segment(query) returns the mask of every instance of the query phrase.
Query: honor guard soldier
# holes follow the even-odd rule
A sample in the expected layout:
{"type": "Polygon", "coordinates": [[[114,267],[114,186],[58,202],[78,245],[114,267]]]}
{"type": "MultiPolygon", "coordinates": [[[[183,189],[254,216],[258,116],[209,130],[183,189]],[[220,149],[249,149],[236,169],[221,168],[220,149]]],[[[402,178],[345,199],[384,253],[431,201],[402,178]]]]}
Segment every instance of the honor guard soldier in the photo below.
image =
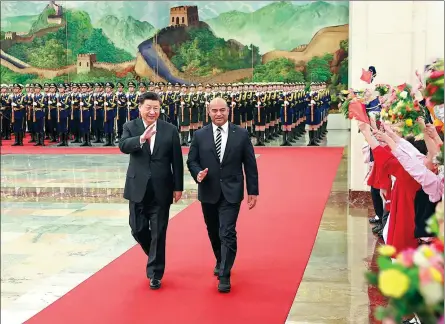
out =
{"type": "Polygon", "coordinates": [[[121,138],[123,131],[123,126],[124,124],[127,120],[128,113],[127,108],[127,97],[125,93],[123,92],[124,86],[125,85],[121,82],[116,83],[117,89],[116,95],[117,109],[117,141],[121,138]]]}
{"type": "Polygon", "coordinates": [[[79,104],[80,108],[80,132],[83,138],[83,143],[79,146],[92,146],[91,141],[90,135],[91,129],[91,110],[93,106],[94,102],[92,95],[88,93],[89,85],[86,83],[82,83],[81,86],[80,100],[79,104]]]}
{"type": "Polygon", "coordinates": [[[95,90],[93,94],[93,118],[92,127],[95,137],[94,143],[103,143],[104,125],[105,119],[104,121],[105,111],[104,102],[105,102],[103,90],[103,85],[99,82],[95,84],[95,90]]]}
{"type": "Polygon", "coordinates": [[[203,121],[205,117],[206,112],[205,109],[205,103],[203,86],[200,82],[198,85],[198,92],[197,90],[198,98],[198,129],[201,129],[203,126],[203,121]]]}
{"type": "Polygon", "coordinates": [[[0,135],[3,139],[8,140],[12,139],[11,138],[11,121],[12,111],[11,106],[10,95],[8,92],[8,85],[4,84],[1,85],[0,95],[0,99],[1,121],[1,129],[2,131],[0,135]]]}
{"type": "Polygon", "coordinates": [[[58,111],[57,113],[56,98],[56,93],[57,89],[55,84],[51,83],[50,85],[49,83],[49,89],[48,93],[45,93],[45,100],[47,104],[48,114],[48,124],[49,128],[46,132],[50,135],[51,143],[55,143],[58,141],[57,138],[57,117],[58,111]]]}
{"type": "Polygon", "coordinates": [[[210,102],[213,98],[213,95],[211,91],[211,86],[208,84],[206,84],[204,93],[202,99],[204,101],[203,122],[202,120],[203,126],[205,126],[211,123],[211,120],[209,114],[208,107],[210,103],[210,102]]]}
{"type": "Polygon", "coordinates": [[[189,88],[190,104],[191,102],[190,113],[190,141],[194,140],[193,139],[194,131],[198,130],[199,118],[199,94],[195,91],[196,89],[194,84],[191,84],[189,88]]]}
{"type": "Polygon", "coordinates": [[[307,107],[306,110],[306,124],[308,125],[309,137],[309,141],[308,146],[318,146],[316,134],[317,128],[318,123],[319,125],[319,120],[317,104],[317,93],[315,90],[315,83],[311,83],[310,92],[306,96],[307,107]]]}
{"type": "Polygon", "coordinates": [[[113,138],[115,131],[114,127],[115,125],[115,120],[117,116],[117,106],[116,97],[113,92],[114,84],[108,81],[105,85],[105,90],[106,92],[104,96],[104,100],[105,112],[104,121],[105,119],[104,128],[106,142],[104,146],[114,146],[113,138]]]}
{"type": "Polygon", "coordinates": [[[181,146],[188,146],[188,140],[189,134],[191,109],[192,103],[190,94],[187,93],[187,86],[184,84],[181,89],[182,90],[179,96],[178,115],[178,120],[180,128],[181,138],[181,146]]]}
{"type": "Polygon", "coordinates": [[[26,117],[26,113],[24,101],[24,97],[21,92],[23,87],[17,83],[13,85],[13,94],[10,95],[9,101],[11,102],[12,112],[11,117],[11,121],[13,125],[13,130],[15,137],[15,143],[11,146],[23,146],[24,128],[24,122],[26,117]]]}
{"type": "Polygon", "coordinates": [[[59,84],[58,87],[59,92],[56,95],[56,102],[55,104],[57,108],[57,129],[60,139],[60,143],[56,146],[68,146],[68,125],[70,118],[71,113],[70,110],[70,105],[69,96],[66,92],[66,88],[64,84],[59,84]]]}
{"type": "Polygon", "coordinates": [[[50,123],[45,123],[45,116],[49,116],[47,107],[48,107],[47,97],[45,94],[41,93],[42,87],[40,84],[34,84],[34,94],[32,98],[33,114],[33,119],[34,131],[36,135],[36,142],[33,146],[44,146],[45,132],[45,125],[48,125],[50,123]]]}
{"type": "Polygon", "coordinates": [[[71,86],[72,91],[70,94],[70,98],[69,100],[71,108],[70,110],[71,114],[70,119],[70,130],[74,137],[74,140],[70,143],[81,143],[81,124],[80,126],[81,108],[80,104],[81,100],[81,95],[79,91],[79,85],[74,82],[71,86]]]}
{"type": "Polygon", "coordinates": [[[254,136],[253,127],[253,118],[254,114],[253,112],[255,103],[254,100],[254,95],[255,93],[253,84],[249,84],[244,86],[244,91],[248,93],[246,94],[245,107],[245,119],[247,130],[250,136],[254,136]]]}
{"type": "Polygon", "coordinates": [[[25,96],[24,101],[27,115],[26,118],[27,128],[31,135],[31,139],[30,139],[29,143],[36,143],[37,139],[33,122],[33,107],[32,105],[34,93],[34,84],[29,84],[29,90],[25,96]]]}
{"type": "Polygon", "coordinates": [[[265,146],[265,136],[266,116],[266,103],[265,105],[266,98],[266,94],[262,92],[257,92],[255,95],[254,120],[257,142],[254,146],[265,146]]]}
{"type": "Polygon", "coordinates": [[[292,126],[295,120],[292,106],[292,101],[293,93],[283,92],[279,101],[281,105],[280,117],[283,135],[283,141],[281,146],[292,146],[289,140],[289,135],[291,134],[292,126]]]}
{"type": "Polygon", "coordinates": [[[233,83],[232,88],[230,95],[230,101],[228,106],[230,107],[229,114],[229,119],[231,123],[240,126],[241,124],[241,108],[240,99],[241,99],[239,91],[238,93],[237,85],[233,83]]]}
{"type": "Polygon", "coordinates": [[[135,119],[139,117],[138,100],[139,94],[135,91],[136,87],[136,83],[132,81],[131,81],[129,82],[128,83],[128,93],[126,94],[127,100],[128,115],[127,116],[128,121],[134,120],[135,119]]]}
{"type": "Polygon", "coordinates": [[[168,120],[169,122],[177,127],[177,122],[176,117],[177,119],[176,112],[176,96],[178,95],[177,91],[173,91],[173,86],[169,81],[167,84],[167,90],[165,96],[165,105],[167,112],[168,116],[168,120]]]}

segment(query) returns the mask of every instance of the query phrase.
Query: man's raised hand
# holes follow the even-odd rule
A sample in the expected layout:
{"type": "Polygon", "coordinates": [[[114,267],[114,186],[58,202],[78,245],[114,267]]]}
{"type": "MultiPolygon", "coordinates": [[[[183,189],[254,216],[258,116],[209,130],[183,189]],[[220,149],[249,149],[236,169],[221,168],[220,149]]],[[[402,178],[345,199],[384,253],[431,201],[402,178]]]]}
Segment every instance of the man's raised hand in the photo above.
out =
{"type": "Polygon", "coordinates": [[[197,178],[197,182],[200,183],[203,181],[206,176],[208,172],[208,168],[207,168],[203,170],[198,173],[197,178]]]}
{"type": "Polygon", "coordinates": [[[147,127],[143,134],[141,135],[140,140],[144,142],[150,140],[153,135],[157,133],[156,132],[154,129],[154,124],[151,126],[147,127]]]}

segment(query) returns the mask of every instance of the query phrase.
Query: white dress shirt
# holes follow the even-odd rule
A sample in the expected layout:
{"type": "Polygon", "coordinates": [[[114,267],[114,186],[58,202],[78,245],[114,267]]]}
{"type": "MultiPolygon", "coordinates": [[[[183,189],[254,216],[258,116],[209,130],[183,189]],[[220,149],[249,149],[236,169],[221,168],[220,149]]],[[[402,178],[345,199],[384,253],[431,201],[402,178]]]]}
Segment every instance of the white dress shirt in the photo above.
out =
{"type": "MultiPolygon", "coordinates": [[[[150,139],[150,152],[153,153],[154,143],[155,145],[156,134],[153,134],[151,138],[150,139]]],[[[146,139],[141,139],[140,138],[141,148],[146,141],[146,139]]],[[[152,127],[155,132],[156,130],[157,124],[157,120],[152,127]]],[[[143,120],[142,119],[145,130],[147,127],[147,125],[145,121],[143,120]]]]}
{"type": "MultiPolygon", "coordinates": [[[[221,142],[221,151],[220,162],[222,162],[224,155],[225,150],[228,138],[228,122],[225,123],[225,124],[221,126],[222,130],[221,131],[221,137],[222,135],[221,142]]],[[[218,126],[212,123],[213,133],[215,144],[216,142],[217,136],[217,132],[218,126]]]]}

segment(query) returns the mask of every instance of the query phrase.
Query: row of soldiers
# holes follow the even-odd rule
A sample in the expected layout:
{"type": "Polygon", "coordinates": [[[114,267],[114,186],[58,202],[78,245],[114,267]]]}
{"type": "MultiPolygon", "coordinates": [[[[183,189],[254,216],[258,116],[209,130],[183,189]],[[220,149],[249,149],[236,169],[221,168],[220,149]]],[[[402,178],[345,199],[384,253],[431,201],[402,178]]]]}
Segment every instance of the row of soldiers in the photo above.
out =
{"type": "Polygon", "coordinates": [[[307,91],[304,83],[246,83],[193,85],[129,81],[127,85],[127,91],[124,91],[125,85],[119,81],[116,85],[110,82],[105,83],[57,84],[28,84],[24,87],[18,83],[11,86],[1,85],[2,135],[4,139],[11,139],[11,125],[15,138],[14,146],[23,145],[24,132],[28,130],[35,145],[44,145],[45,139],[60,146],[67,146],[70,134],[74,143],[78,143],[82,146],[90,146],[94,143],[104,143],[104,146],[112,146],[121,137],[124,123],[139,117],[138,98],[141,93],[152,91],[158,93],[162,101],[161,118],[177,126],[180,133],[182,146],[188,146],[196,130],[210,123],[207,108],[212,98],[221,97],[226,101],[229,108],[229,121],[247,129],[250,135],[257,138],[256,145],[261,146],[282,135],[282,146],[289,146],[306,133],[305,125],[309,125],[309,145],[314,146],[326,135],[327,117],[330,106],[330,95],[325,83],[312,83],[307,91]]]}

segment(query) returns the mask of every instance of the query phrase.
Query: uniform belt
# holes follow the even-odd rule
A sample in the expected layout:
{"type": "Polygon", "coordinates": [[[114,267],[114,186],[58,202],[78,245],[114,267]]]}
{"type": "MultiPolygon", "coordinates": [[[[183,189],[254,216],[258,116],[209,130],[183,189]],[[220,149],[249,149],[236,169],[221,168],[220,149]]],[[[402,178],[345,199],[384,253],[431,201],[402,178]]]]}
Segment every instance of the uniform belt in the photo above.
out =
{"type": "Polygon", "coordinates": [[[130,107],[130,110],[135,110],[139,107],[130,107]]]}
{"type": "Polygon", "coordinates": [[[24,110],[24,108],[13,108],[14,111],[17,111],[24,110]]]}
{"type": "Polygon", "coordinates": [[[43,111],[43,108],[32,108],[36,111],[43,111]]]}
{"type": "Polygon", "coordinates": [[[49,107],[50,111],[52,109],[56,109],[57,107],[58,106],[54,107],[49,107]]]}
{"type": "Polygon", "coordinates": [[[91,109],[87,107],[86,108],[82,108],[83,111],[87,111],[91,109]]]}
{"type": "Polygon", "coordinates": [[[116,109],[114,108],[108,108],[105,110],[110,111],[116,109]]]}

